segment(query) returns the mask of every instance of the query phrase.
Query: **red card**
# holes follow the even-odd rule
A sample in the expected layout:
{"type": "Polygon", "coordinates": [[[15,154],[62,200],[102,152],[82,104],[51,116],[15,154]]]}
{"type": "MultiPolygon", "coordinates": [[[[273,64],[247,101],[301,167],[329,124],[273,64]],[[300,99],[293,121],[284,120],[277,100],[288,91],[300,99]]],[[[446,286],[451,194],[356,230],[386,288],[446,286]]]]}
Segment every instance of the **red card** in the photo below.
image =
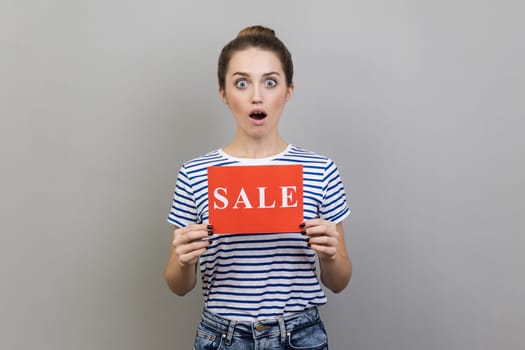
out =
{"type": "Polygon", "coordinates": [[[303,221],[303,172],[302,165],[266,165],[264,166],[216,166],[208,168],[208,191],[209,223],[213,225],[213,233],[265,233],[300,232],[299,224],[303,221]]]}

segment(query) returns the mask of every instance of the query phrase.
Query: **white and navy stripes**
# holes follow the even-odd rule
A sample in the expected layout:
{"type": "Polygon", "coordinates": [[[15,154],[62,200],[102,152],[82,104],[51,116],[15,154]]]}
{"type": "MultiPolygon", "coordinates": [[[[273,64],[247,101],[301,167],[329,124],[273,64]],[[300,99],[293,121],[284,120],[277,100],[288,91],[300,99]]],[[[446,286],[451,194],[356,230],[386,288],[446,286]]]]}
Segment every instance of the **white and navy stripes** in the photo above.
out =
{"type": "MultiPolygon", "coordinates": [[[[326,297],[317,278],[315,262],[316,256],[315,252],[307,247],[305,239],[300,233],[281,233],[277,234],[239,234],[234,235],[222,234],[212,236],[210,248],[200,257],[200,267],[205,305],[209,310],[223,317],[243,321],[252,321],[268,318],[280,317],[326,303],[326,297]]],[[[183,227],[193,223],[208,223],[207,168],[211,166],[252,165],[303,164],[304,219],[320,218],[338,223],[348,216],[350,211],[347,205],[345,191],[336,166],[330,159],[290,144],[285,151],[271,158],[259,159],[247,159],[230,157],[219,149],[185,163],[179,172],[171,210],[167,220],[176,226],[183,227]]]]}

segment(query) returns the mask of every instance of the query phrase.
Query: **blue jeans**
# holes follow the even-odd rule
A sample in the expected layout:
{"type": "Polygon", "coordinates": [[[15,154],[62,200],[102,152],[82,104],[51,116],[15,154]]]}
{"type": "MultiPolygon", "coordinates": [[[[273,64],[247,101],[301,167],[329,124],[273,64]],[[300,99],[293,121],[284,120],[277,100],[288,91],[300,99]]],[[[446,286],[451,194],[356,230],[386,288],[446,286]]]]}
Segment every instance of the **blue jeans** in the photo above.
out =
{"type": "Polygon", "coordinates": [[[326,331],[318,312],[317,308],[310,308],[303,312],[282,318],[263,320],[255,322],[238,322],[223,318],[205,309],[202,314],[201,321],[197,329],[197,333],[194,345],[194,350],[289,350],[297,349],[304,350],[328,350],[328,343],[326,331]]]}

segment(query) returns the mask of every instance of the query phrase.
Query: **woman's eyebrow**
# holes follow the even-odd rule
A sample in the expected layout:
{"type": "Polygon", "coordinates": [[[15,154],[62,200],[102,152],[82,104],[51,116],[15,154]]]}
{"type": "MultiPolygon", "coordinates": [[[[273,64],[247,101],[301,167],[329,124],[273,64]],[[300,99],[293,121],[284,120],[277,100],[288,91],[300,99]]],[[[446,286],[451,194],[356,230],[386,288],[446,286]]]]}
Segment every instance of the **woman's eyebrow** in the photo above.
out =
{"type": "Polygon", "coordinates": [[[247,77],[248,75],[249,77],[249,74],[244,72],[235,72],[231,74],[233,75],[232,76],[238,75],[247,77]]]}
{"type": "MultiPolygon", "coordinates": [[[[250,76],[250,74],[243,72],[239,72],[241,71],[232,73],[232,76],[238,75],[241,76],[246,77],[250,76]]],[[[264,73],[263,76],[266,77],[271,75],[275,75],[280,76],[280,74],[279,72],[275,72],[271,71],[273,72],[264,73]]]]}

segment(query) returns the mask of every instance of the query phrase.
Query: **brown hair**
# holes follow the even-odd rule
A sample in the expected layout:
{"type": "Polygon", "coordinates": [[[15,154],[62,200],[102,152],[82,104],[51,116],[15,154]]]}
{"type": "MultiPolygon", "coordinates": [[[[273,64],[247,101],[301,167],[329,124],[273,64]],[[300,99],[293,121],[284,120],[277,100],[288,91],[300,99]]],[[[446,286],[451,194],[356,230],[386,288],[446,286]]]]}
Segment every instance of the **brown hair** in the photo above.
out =
{"type": "Polygon", "coordinates": [[[219,87],[225,89],[225,77],[230,60],[234,53],[253,47],[270,51],[277,55],[282,65],[285,75],[287,87],[291,85],[293,80],[293,63],[290,53],[284,44],[275,34],[274,29],[258,25],[245,28],[238,33],[237,37],[229,42],[221,51],[218,62],[218,77],[219,87]]]}

